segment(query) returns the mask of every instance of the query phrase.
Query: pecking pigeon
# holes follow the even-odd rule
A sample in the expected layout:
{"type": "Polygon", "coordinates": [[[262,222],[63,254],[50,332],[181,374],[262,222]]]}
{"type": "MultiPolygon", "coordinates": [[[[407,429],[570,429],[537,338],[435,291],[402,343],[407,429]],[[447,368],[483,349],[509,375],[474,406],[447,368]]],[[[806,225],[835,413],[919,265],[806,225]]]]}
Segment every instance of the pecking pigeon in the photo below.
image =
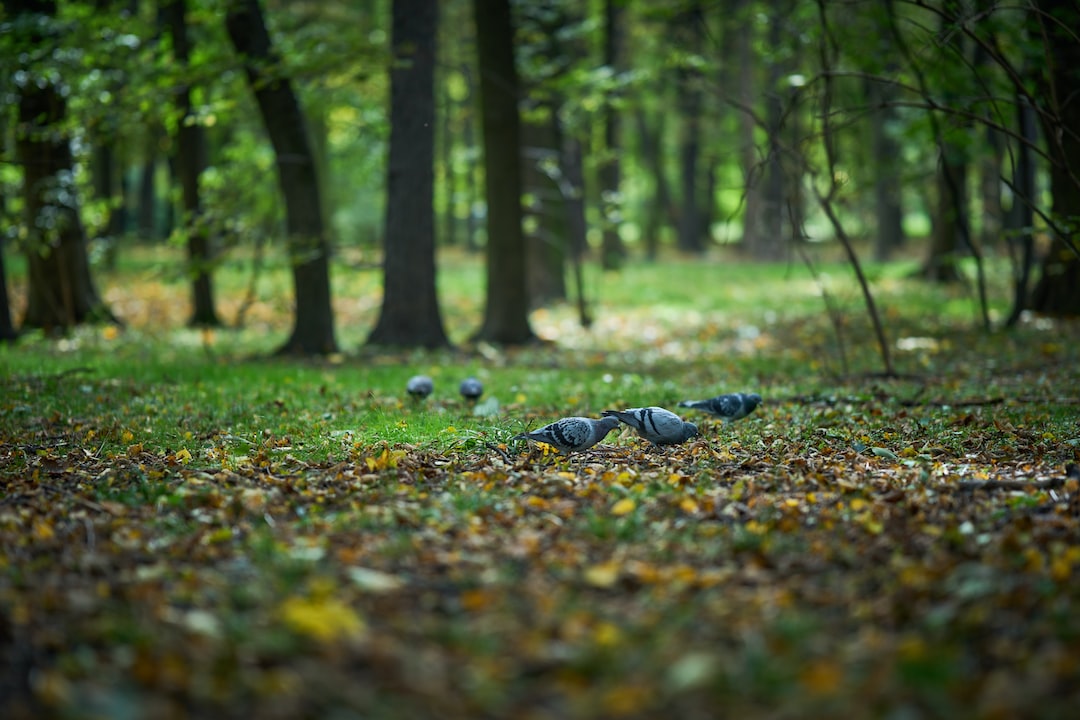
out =
{"type": "Polygon", "coordinates": [[[561,419],[530,432],[520,434],[514,437],[543,442],[556,448],[560,453],[567,454],[583,451],[594,446],[605,438],[619,423],[616,418],[608,417],[597,419],[576,416],[561,419]]]}
{"type": "Polygon", "coordinates": [[[762,401],[761,395],[754,393],[730,393],[704,400],[696,401],[679,401],[678,406],[696,409],[717,417],[728,423],[745,417],[754,411],[762,401]]]}
{"type": "Polygon", "coordinates": [[[480,398],[484,389],[482,383],[474,377],[469,377],[462,381],[459,387],[460,394],[469,402],[474,402],[480,398]]]}
{"type": "Polygon", "coordinates": [[[638,435],[658,446],[678,444],[699,435],[698,429],[695,424],[683,421],[677,414],[663,408],[654,406],[645,408],[633,408],[622,411],[605,411],[601,413],[606,417],[616,418],[636,430],[638,435]]]}
{"type": "Polygon", "coordinates": [[[417,375],[410,378],[407,383],[406,389],[409,395],[419,399],[425,398],[433,392],[433,381],[429,376],[423,375],[417,375]]]}

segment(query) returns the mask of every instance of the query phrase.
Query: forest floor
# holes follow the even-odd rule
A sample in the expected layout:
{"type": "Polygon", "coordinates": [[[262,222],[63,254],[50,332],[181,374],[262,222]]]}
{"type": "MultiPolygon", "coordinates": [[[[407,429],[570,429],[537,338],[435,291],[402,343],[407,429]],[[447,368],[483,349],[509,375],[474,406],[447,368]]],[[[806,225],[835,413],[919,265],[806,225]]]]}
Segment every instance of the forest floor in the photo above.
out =
{"type": "MultiPolygon", "coordinates": [[[[171,291],[156,279],[128,283],[109,296],[132,319],[127,329],[89,328],[59,341],[31,337],[0,352],[0,715],[6,718],[308,717],[1061,718],[1080,705],[1080,325],[1031,317],[1010,333],[973,330],[970,312],[904,315],[925,301],[926,290],[900,282],[883,294],[898,377],[883,377],[857,302],[831,320],[809,306],[789,307],[793,283],[778,272],[727,283],[703,299],[706,275],[689,280],[685,302],[665,296],[629,303],[642,290],[606,286],[593,330],[580,331],[569,308],[537,312],[533,322],[557,343],[516,352],[483,347],[390,355],[364,349],[317,363],[264,360],[229,352],[230,332],[200,333],[134,310],[171,291]],[[630,433],[614,433],[593,451],[569,459],[513,439],[516,432],[565,416],[737,391],[760,391],[766,401],[751,417],[729,425],[696,415],[704,436],[665,452],[653,451],[630,433]],[[404,395],[404,380],[416,371],[434,375],[437,393],[421,403],[404,395]],[[465,374],[480,376],[488,390],[479,412],[455,396],[465,374]]],[[[689,268],[661,270],[684,279],[689,268]]]]}

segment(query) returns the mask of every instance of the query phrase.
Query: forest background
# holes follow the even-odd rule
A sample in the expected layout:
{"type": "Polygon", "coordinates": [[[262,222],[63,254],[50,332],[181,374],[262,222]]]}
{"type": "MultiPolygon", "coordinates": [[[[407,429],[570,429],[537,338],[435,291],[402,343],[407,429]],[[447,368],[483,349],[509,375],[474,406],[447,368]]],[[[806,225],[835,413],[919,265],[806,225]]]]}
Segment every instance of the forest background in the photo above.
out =
{"type": "Polygon", "coordinates": [[[1061,717],[1080,699],[1077,386],[1080,179],[1080,13],[1075,2],[594,2],[473,0],[330,3],[271,0],[5,0],[0,28],[0,216],[0,393],[0,703],[6,717],[159,715],[570,716],[825,716],[1061,717]],[[659,454],[626,432],[569,461],[513,436],[563,415],[680,401],[730,390],[760,391],[766,403],[737,425],[695,415],[704,436],[659,454]],[[406,378],[429,373],[437,391],[423,402],[404,395],[406,378]],[[487,392],[475,405],[455,395],[466,374],[482,379],[487,392]]]}

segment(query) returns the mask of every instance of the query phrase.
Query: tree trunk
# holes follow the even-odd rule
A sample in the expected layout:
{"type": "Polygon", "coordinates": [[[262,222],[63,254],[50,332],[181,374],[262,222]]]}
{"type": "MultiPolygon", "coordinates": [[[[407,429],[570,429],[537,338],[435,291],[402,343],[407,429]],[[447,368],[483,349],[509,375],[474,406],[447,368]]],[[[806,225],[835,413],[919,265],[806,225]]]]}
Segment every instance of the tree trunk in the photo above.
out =
{"type": "Polygon", "coordinates": [[[921,271],[921,276],[934,282],[948,283],[957,282],[962,279],[958,264],[958,253],[962,230],[961,223],[966,222],[967,208],[967,194],[966,190],[967,168],[966,162],[958,156],[959,150],[945,143],[942,148],[935,182],[936,190],[936,204],[933,219],[930,249],[921,271]]]}
{"type": "Polygon", "coordinates": [[[889,83],[871,81],[865,86],[872,111],[868,119],[870,125],[874,202],[876,229],[874,244],[874,258],[879,261],[885,261],[904,244],[902,221],[903,215],[901,200],[902,183],[899,171],[900,147],[888,128],[895,121],[896,112],[892,104],[896,92],[889,83]]]}
{"type": "MultiPolygon", "coordinates": [[[[28,303],[22,326],[52,331],[64,330],[88,321],[111,320],[111,315],[100,299],[90,273],[86,235],[79,213],[70,139],[65,129],[66,100],[60,90],[31,67],[22,69],[28,76],[19,87],[18,126],[16,134],[16,154],[24,170],[23,187],[24,222],[27,232],[25,246],[28,264],[28,303]]],[[[51,16],[56,13],[56,2],[44,0],[14,5],[13,15],[36,14],[51,16]]],[[[50,43],[51,37],[34,37],[36,43],[50,43]]]]}
{"type": "MultiPolygon", "coordinates": [[[[779,92],[783,70],[778,59],[773,58],[768,65],[765,100],[765,117],[768,151],[764,164],[758,217],[754,221],[756,234],[747,237],[748,250],[758,260],[773,261],[782,258],[784,251],[783,229],[785,180],[781,149],[784,116],[783,99],[779,92]]],[[[781,31],[786,13],[780,3],[774,2],[773,12],[769,22],[768,43],[770,47],[779,47],[781,42],[781,31]]]]}
{"type": "Polygon", "coordinates": [[[1028,305],[1031,273],[1034,263],[1034,208],[1036,188],[1036,174],[1032,148],[1036,147],[1038,143],[1035,110],[1025,98],[1017,96],[1016,103],[1018,141],[1015,150],[1016,162],[1014,175],[1012,179],[1013,203],[1005,218],[1005,233],[1014,258],[1013,287],[1013,305],[1005,326],[1015,326],[1028,305]]]}
{"type": "Polygon", "coordinates": [[[17,338],[18,334],[12,320],[7,283],[5,262],[4,255],[4,238],[0,234],[0,341],[10,341],[17,338]]]}
{"type": "Polygon", "coordinates": [[[521,344],[535,340],[528,318],[529,304],[526,271],[526,247],[522,230],[520,124],[518,107],[519,85],[514,55],[514,31],[509,0],[474,0],[478,63],[480,76],[479,89],[483,135],[486,202],[487,206],[486,301],[484,321],[475,339],[506,344],[521,344]]]}
{"type": "Polygon", "coordinates": [[[1049,106],[1043,110],[1044,130],[1050,158],[1050,187],[1056,231],[1049,252],[1043,260],[1040,277],[1033,292],[1031,309],[1052,316],[1080,316],[1080,259],[1077,254],[1080,235],[1076,230],[1080,213],[1080,139],[1076,132],[1080,125],[1080,43],[1076,42],[1074,30],[1080,23],[1080,14],[1075,3],[1067,0],[1040,0],[1036,4],[1042,15],[1043,32],[1048,39],[1048,75],[1049,93],[1043,94],[1049,106]]]}
{"type": "Polygon", "coordinates": [[[317,355],[337,352],[331,301],[329,271],[329,245],[324,230],[317,170],[301,107],[288,79],[270,74],[280,63],[272,47],[258,0],[239,0],[231,5],[225,21],[227,31],[236,50],[242,56],[248,81],[253,91],[276,156],[278,178],[285,204],[286,226],[296,303],[293,329],[289,339],[279,350],[279,354],[317,355]]]}
{"type": "MultiPolygon", "coordinates": [[[[602,226],[601,267],[606,270],[616,270],[624,263],[626,252],[619,233],[622,218],[621,167],[619,158],[620,146],[621,113],[609,99],[604,108],[604,155],[598,171],[598,180],[600,185],[602,226]]],[[[604,63],[616,77],[622,72],[623,19],[624,9],[616,0],[604,0],[604,63]]]]}
{"type": "Polygon", "coordinates": [[[434,194],[434,131],[435,119],[434,80],[436,44],[437,5],[429,0],[394,0],[392,8],[392,44],[390,125],[391,129],[388,166],[384,269],[384,294],[379,319],[368,340],[368,344],[432,348],[449,345],[440,314],[436,290],[434,194]]]}
{"type": "MultiPolygon", "coordinates": [[[[216,327],[222,325],[215,308],[212,277],[213,255],[212,242],[207,228],[202,219],[202,206],[199,189],[199,178],[206,166],[206,147],[204,129],[192,115],[191,87],[185,84],[177,89],[176,107],[178,116],[175,159],[176,177],[180,185],[187,236],[188,272],[192,285],[192,312],[187,325],[194,327],[216,327]]],[[[190,41],[188,36],[186,16],[187,8],[186,0],[169,0],[162,5],[161,13],[171,35],[176,61],[183,67],[187,67],[190,55],[190,41]]]]}
{"type": "Polygon", "coordinates": [[[567,228],[568,216],[558,174],[559,163],[558,134],[552,108],[542,114],[538,111],[522,122],[522,150],[524,197],[528,200],[523,208],[526,215],[525,228],[528,256],[527,270],[530,307],[536,308],[566,299],[565,268],[567,228]]]}
{"type": "MultiPolygon", "coordinates": [[[[679,152],[682,199],[678,228],[677,245],[684,252],[699,254],[704,250],[698,185],[702,105],[701,72],[689,64],[679,67],[677,78],[678,104],[682,123],[679,152]]],[[[681,45],[693,54],[700,53],[704,19],[700,0],[695,0],[677,19],[676,34],[684,39],[681,45]]]]}
{"type": "Polygon", "coordinates": [[[756,25],[752,16],[752,8],[746,0],[737,0],[733,11],[739,26],[735,41],[738,72],[737,83],[738,101],[742,109],[738,116],[738,132],[740,164],[742,169],[744,193],[743,202],[743,224],[741,245],[747,249],[758,247],[761,229],[762,211],[762,161],[759,155],[755,138],[756,125],[753,113],[755,101],[759,94],[759,81],[755,69],[762,65],[755,51],[754,37],[756,25]]]}
{"type": "Polygon", "coordinates": [[[648,117],[643,108],[639,107],[635,113],[635,117],[642,157],[652,176],[654,188],[653,197],[650,205],[644,240],[646,248],[646,258],[651,261],[657,259],[661,235],[665,225],[676,228],[679,226],[679,213],[672,196],[670,184],[664,167],[662,142],[664,113],[657,115],[657,123],[655,128],[650,126],[648,117]]]}

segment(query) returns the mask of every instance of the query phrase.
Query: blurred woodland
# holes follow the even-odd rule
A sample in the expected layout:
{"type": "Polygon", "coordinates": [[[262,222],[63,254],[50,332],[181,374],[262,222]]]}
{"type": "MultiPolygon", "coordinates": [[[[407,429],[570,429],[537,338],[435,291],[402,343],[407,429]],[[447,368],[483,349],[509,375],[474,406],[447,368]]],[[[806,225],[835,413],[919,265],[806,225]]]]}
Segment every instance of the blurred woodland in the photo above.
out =
{"type": "Polygon", "coordinates": [[[0,35],[3,99],[0,115],[1,331],[7,339],[30,327],[56,331],[91,321],[123,321],[103,301],[94,277],[136,246],[166,245],[190,284],[190,324],[218,326],[214,271],[229,260],[257,267],[269,253],[289,257],[293,287],[293,328],[282,352],[313,356],[337,351],[330,273],[375,267],[383,271],[382,309],[368,343],[404,347],[447,346],[436,289],[437,252],[454,246],[486,257],[486,302],[476,338],[509,345],[531,341],[530,310],[567,299],[578,303],[582,324],[592,320],[581,280],[584,262],[615,273],[628,258],[653,259],[668,251],[701,256],[722,250],[748,260],[778,262],[830,243],[850,262],[874,317],[873,293],[859,260],[918,255],[926,282],[972,284],[988,329],[986,261],[1008,262],[1012,279],[1010,325],[1026,310],[1058,316],[1080,313],[1080,263],[1075,230],[1080,208],[1080,8],[1073,0],[936,2],[624,0],[400,0],[335,4],[295,0],[5,0],[0,35]]]}

